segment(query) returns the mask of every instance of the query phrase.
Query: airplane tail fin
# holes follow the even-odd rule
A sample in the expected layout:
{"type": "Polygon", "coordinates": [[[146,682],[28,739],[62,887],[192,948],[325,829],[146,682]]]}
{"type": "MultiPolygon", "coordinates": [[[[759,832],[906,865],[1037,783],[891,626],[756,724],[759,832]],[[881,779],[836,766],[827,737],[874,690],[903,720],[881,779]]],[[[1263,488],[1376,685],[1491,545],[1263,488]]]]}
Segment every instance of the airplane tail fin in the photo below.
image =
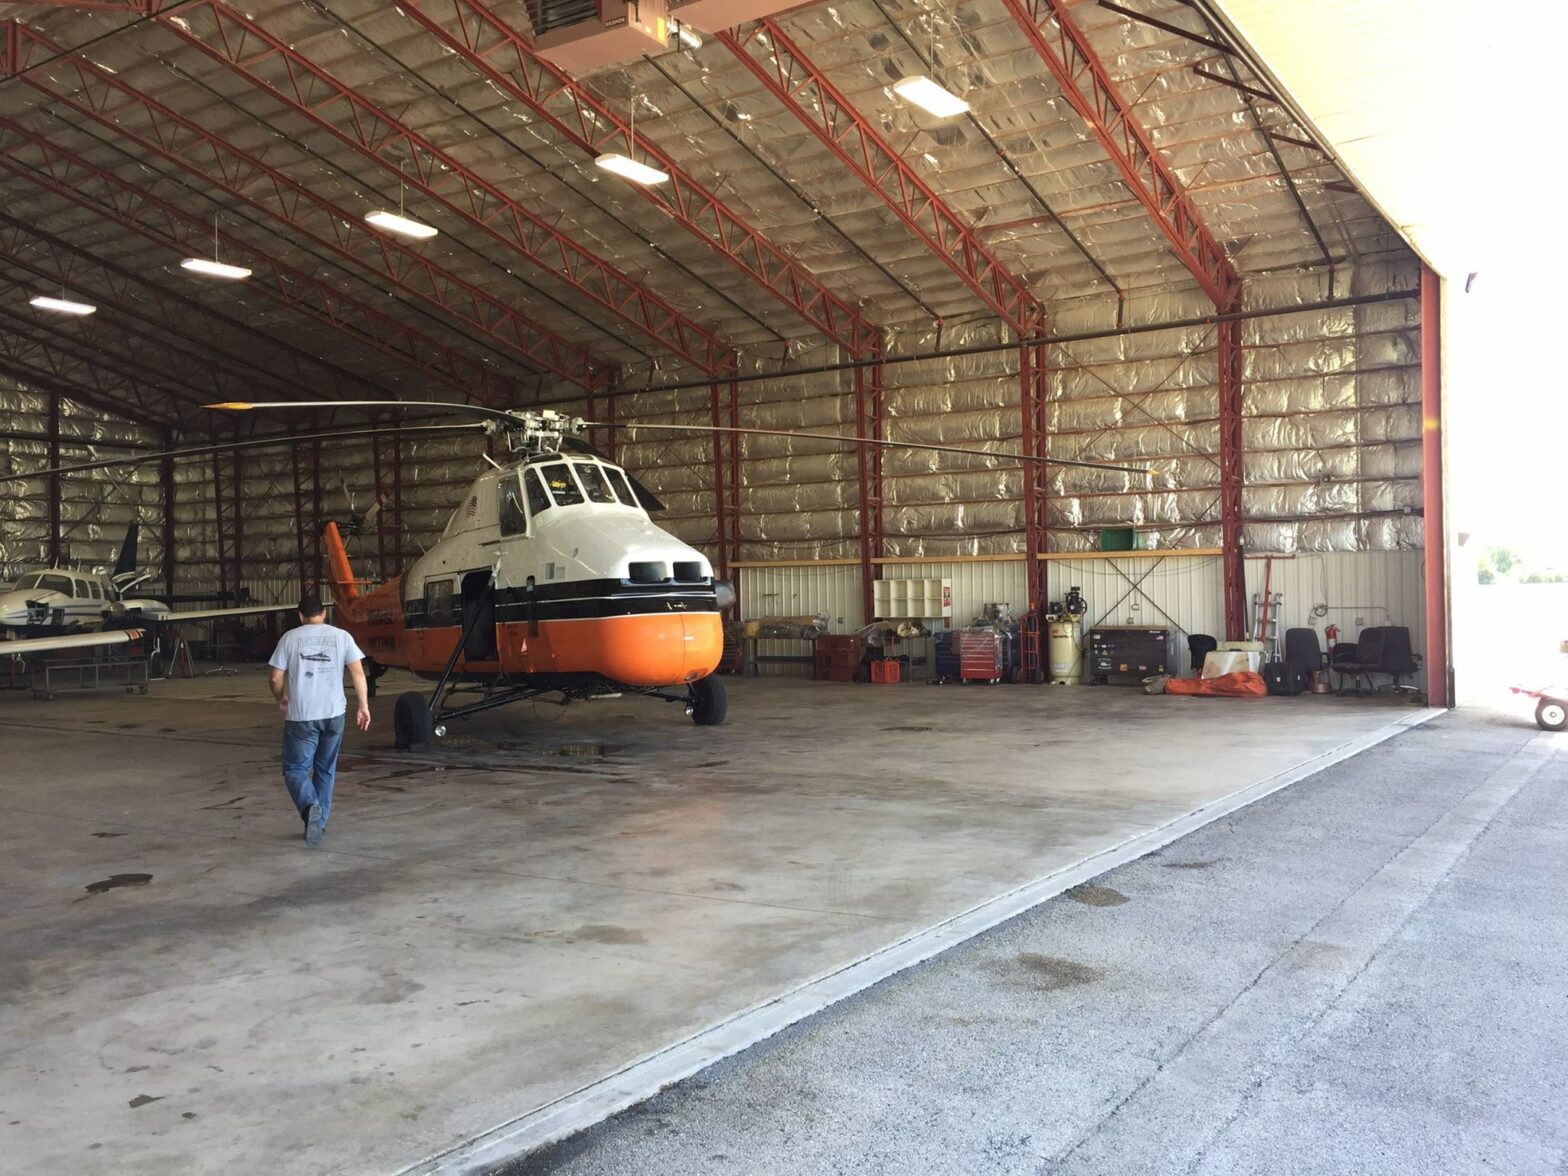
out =
{"type": "Polygon", "coordinates": [[[334,599],[341,603],[352,601],[359,595],[357,586],[345,546],[336,523],[328,521],[323,530],[323,539],[327,559],[328,575],[333,587],[334,599]]]}
{"type": "Polygon", "coordinates": [[[135,571],[138,563],[138,546],[139,524],[133,521],[128,527],[118,558],[112,573],[113,577],[118,577],[135,571]]]}

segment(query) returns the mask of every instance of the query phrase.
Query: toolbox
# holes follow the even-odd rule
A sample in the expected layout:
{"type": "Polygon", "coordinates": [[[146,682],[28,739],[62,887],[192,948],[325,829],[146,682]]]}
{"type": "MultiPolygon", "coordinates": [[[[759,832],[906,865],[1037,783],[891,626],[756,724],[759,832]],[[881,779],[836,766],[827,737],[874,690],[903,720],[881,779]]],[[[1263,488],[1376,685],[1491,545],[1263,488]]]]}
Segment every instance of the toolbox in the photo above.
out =
{"type": "Polygon", "coordinates": [[[1135,626],[1102,626],[1091,629],[1089,636],[1088,674],[1095,684],[1105,684],[1112,675],[1127,675],[1139,679],[1153,675],[1174,673],[1176,664],[1174,633],[1172,629],[1135,626]]]}

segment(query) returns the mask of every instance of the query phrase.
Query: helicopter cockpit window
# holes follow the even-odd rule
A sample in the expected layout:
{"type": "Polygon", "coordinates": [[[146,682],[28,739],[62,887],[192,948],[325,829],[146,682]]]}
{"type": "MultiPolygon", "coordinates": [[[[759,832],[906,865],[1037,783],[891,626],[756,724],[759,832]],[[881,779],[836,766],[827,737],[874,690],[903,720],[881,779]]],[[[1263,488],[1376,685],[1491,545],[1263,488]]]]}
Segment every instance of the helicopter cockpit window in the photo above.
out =
{"type": "Polygon", "coordinates": [[[524,471],[524,481],[529,512],[531,516],[536,516],[548,509],[552,504],[549,496],[545,490],[537,470],[531,469],[524,471]]]}
{"type": "Polygon", "coordinates": [[[639,505],[635,496],[623,471],[613,467],[605,467],[605,471],[617,495],[622,503],[631,506],[639,505]]]}
{"type": "Polygon", "coordinates": [[[582,491],[565,462],[540,467],[540,472],[548,487],[556,505],[565,506],[581,504],[584,500],[582,491]]]}
{"type": "Polygon", "coordinates": [[[595,503],[613,504],[617,501],[615,495],[605,478],[604,471],[596,464],[579,462],[574,464],[576,472],[587,494],[588,500],[595,503]]]}
{"type": "Polygon", "coordinates": [[[510,477],[502,480],[499,484],[499,504],[498,517],[500,534],[504,537],[527,533],[527,521],[520,499],[520,490],[516,477],[510,477]]]}

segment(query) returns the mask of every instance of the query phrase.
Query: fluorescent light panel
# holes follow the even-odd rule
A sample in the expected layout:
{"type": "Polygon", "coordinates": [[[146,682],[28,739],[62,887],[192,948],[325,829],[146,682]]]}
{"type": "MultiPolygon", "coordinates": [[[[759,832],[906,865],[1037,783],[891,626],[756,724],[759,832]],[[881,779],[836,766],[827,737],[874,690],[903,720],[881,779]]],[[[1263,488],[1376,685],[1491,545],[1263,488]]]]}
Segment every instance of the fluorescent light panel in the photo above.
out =
{"type": "Polygon", "coordinates": [[[214,259],[191,257],[181,261],[181,267],[189,271],[207,276],[230,280],[241,280],[251,277],[252,269],[220,262],[214,259]]]}
{"type": "Polygon", "coordinates": [[[364,218],[367,223],[384,231],[419,240],[425,240],[435,237],[438,233],[437,229],[399,213],[382,210],[369,212],[364,218]]]}
{"type": "Polygon", "coordinates": [[[67,299],[40,295],[32,298],[30,302],[33,306],[42,309],[79,316],[89,315],[96,312],[96,306],[67,299]]]}
{"type": "Polygon", "coordinates": [[[665,183],[670,178],[668,173],[639,162],[619,153],[604,153],[596,157],[595,163],[598,167],[636,183],[647,185],[665,183]]]}
{"type": "Polygon", "coordinates": [[[916,75],[902,78],[891,87],[899,96],[938,117],[947,118],[967,112],[971,105],[924,75],[916,75]]]}

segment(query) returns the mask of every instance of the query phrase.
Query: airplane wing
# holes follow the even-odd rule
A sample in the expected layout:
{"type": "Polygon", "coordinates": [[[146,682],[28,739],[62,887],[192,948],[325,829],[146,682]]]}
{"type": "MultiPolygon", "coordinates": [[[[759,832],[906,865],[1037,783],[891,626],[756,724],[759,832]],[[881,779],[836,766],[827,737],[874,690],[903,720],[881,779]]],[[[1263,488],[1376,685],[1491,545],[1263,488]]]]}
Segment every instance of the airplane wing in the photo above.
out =
{"type": "Polygon", "coordinates": [[[18,656],[58,650],[82,648],[97,648],[130,643],[144,637],[143,629],[116,629],[90,632],[6,641],[0,641],[0,657],[18,656]]]}
{"type": "Polygon", "coordinates": [[[289,613],[296,612],[296,605],[235,607],[219,609],[169,612],[157,618],[159,624],[176,624],[234,617],[289,613]]]}

